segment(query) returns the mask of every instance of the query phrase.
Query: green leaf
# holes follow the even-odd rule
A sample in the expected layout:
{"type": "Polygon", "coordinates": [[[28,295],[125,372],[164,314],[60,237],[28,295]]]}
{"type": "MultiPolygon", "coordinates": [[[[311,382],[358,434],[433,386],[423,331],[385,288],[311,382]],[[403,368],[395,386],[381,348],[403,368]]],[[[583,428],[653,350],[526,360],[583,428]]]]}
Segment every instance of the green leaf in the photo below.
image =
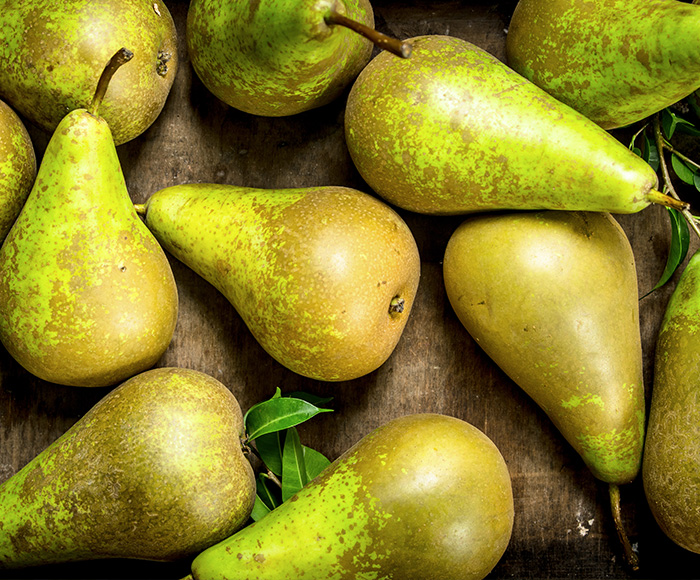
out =
{"type": "Polygon", "coordinates": [[[316,406],[318,406],[329,403],[333,400],[333,397],[322,397],[309,393],[297,391],[284,396],[300,399],[308,402],[316,406]]]}
{"type": "Polygon", "coordinates": [[[295,428],[289,428],[286,435],[283,454],[282,485],[282,499],[284,502],[304,487],[308,483],[308,479],[304,457],[304,450],[297,431],[295,428]]]}
{"type": "Polygon", "coordinates": [[[316,477],[327,467],[331,464],[331,461],[319,452],[311,448],[304,446],[303,448],[306,471],[308,481],[310,481],[316,477]]]}
{"type": "Polygon", "coordinates": [[[651,166],[654,171],[658,171],[660,164],[659,154],[658,149],[655,143],[645,134],[644,137],[644,142],[645,146],[644,148],[643,159],[651,166]]]}
{"type": "Polygon", "coordinates": [[[700,191],[700,175],[697,171],[694,175],[694,182],[693,182],[696,189],[696,190],[700,191]]]}
{"type": "Polygon", "coordinates": [[[653,291],[666,284],[680,264],[682,263],[686,256],[688,251],[690,238],[689,227],[683,216],[679,211],[672,208],[667,208],[671,217],[672,235],[671,243],[666,265],[662,276],[652,290],[653,291]]]}
{"type": "MultiPolygon", "coordinates": [[[[276,494],[266,483],[271,478],[265,473],[259,473],[256,478],[256,494],[268,509],[272,510],[281,504],[281,497],[278,491],[276,494]]],[[[278,485],[274,487],[278,490],[278,485]]]]}
{"type": "Polygon", "coordinates": [[[272,511],[261,499],[257,494],[256,496],[254,504],[250,517],[255,521],[259,521],[261,519],[271,511],[272,511]]]}
{"type": "Polygon", "coordinates": [[[260,403],[251,408],[246,414],[245,425],[249,442],[265,434],[283,430],[297,425],[320,413],[332,411],[330,409],[320,408],[308,402],[298,398],[278,397],[260,403]]]}
{"type": "Polygon", "coordinates": [[[677,123],[677,116],[668,109],[664,109],[661,113],[661,124],[664,135],[667,139],[671,139],[675,131],[677,123]]]}
{"type": "Polygon", "coordinates": [[[264,434],[257,437],[255,441],[255,446],[261,459],[267,468],[273,473],[278,476],[282,476],[282,468],[283,434],[279,430],[275,432],[264,434]]]}
{"type": "Polygon", "coordinates": [[[679,179],[688,184],[693,185],[694,183],[694,179],[695,171],[691,168],[676,155],[672,154],[671,156],[672,166],[675,173],[679,179]]]}

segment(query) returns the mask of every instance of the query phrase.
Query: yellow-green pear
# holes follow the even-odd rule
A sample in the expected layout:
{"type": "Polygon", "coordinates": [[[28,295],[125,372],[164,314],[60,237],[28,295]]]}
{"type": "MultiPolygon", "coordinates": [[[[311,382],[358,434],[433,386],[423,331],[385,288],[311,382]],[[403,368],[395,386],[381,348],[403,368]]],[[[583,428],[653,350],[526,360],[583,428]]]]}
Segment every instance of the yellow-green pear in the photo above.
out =
{"type": "Polygon", "coordinates": [[[96,84],[109,58],[123,46],[128,46],[134,54],[132,66],[123,68],[115,76],[104,99],[101,114],[110,126],[117,145],[133,139],[145,131],[156,119],[164,106],[173,83],[178,66],[176,28],[166,5],[162,0],[35,0],[28,1],[0,0],[0,96],[28,120],[49,133],[53,133],[61,120],[73,110],[87,108],[90,104],[96,84]]]}
{"type": "Polygon", "coordinates": [[[73,386],[102,386],[113,385],[154,365],[170,344],[177,318],[178,298],[174,278],[166,255],[136,213],[129,196],[109,125],[95,112],[110,78],[106,71],[91,110],[79,109],[68,114],[60,124],[47,146],[31,193],[0,250],[0,339],[11,355],[30,372],[46,381],[73,386]]]}
{"type": "Polygon", "coordinates": [[[484,50],[460,38],[434,35],[409,39],[413,50],[409,59],[399,59],[385,53],[378,54],[360,74],[350,90],[345,115],[345,135],[351,157],[362,177],[376,193],[400,208],[427,214],[457,214],[500,209],[542,209],[604,211],[634,214],[654,202],[685,207],[657,191],[657,176],[648,164],[596,124],[555,99],[484,50]]]}
{"type": "Polygon", "coordinates": [[[36,175],[36,158],[32,141],[23,123],[16,113],[6,104],[0,100],[0,245],[3,241],[21,210],[34,182],[36,175]]]}
{"type": "Polygon", "coordinates": [[[677,544],[692,552],[700,554],[700,253],[696,252],[687,264],[667,305],[656,343],[654,378],[642,472],[645,494],[652,513],[664,533],[677,544]]]}
{"type": "Polygon", "coordinates": [[[496,445],[479,429],[455,417],[433,414],[416,414],[397,418],[372,431],[334,462],[297,494],[258,521],[202,553],[193,560],[191,580],[339,580],[344,579],[371,580],[481,580],[489,574],[507,549],[512,532],[514,509],[511,482],[506,463],[496,445]]]}
{"type": "Polygon", "coordinates": [[[420,261],[414,237],[405,222],[394,210],[374,197],[350,188],[333,186],[274,190],[202,183],[171,186],[153,194],[144,205],[137,208],[162,246],[218,289],[229,300],[263,348],[280,363],[299,374],[319,380],[332,381],[350,380],[374,371],[391,355],[402,333],[412,307],[420,276],[420,261]]]}
{"type": "Polygon", "coordinates": [[[256,491],[253,471],[242,450],[243,417],[237,400],[223,384],[206,374],[189,369],[161,368],[143,372],[112,390],[62,436],[0,486],[0,570],[71,561],[125,558],[170,561],[192,556],[227,537],[246,523],[253,506],[256,491]]]}
{"type": "Polygon", "coordinates": [[[539,211],[471,216],[453,232],[445,251],[443,266],[446,293],[460,321],[484,352],[547,413],[551,420],[597,478],[609,484],[613,513],[631,564],[636,567],[634,555],[626,539],[619,514],[619,486],[635,480],[641,465],[645,426],[645,411],[637,279],[633,253],[624,231],[609,214],[602,212],[539,211]]]}
{"type": "Polygon", "coordinates": [[[700,87],[700,55],[695,40],[700,32],[700,6],[676,0],[519,0],[511,19],[506,39],[507,62],[512,68],[559,100],[567,104],[606,129],[621,127],[639,121],[684,98],[700,87]]]}

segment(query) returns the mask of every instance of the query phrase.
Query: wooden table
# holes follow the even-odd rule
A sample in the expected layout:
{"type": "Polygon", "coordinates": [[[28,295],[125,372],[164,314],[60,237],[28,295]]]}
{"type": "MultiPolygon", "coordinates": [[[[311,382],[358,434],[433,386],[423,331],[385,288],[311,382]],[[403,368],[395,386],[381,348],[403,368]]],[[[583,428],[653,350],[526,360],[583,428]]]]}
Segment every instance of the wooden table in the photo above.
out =
{"type": "MultiPolygon", "coordinates": [[[[401,341],[390,359],[377,372],[350,382],[328,384],[305,379],[280,366],[262,350],[225,298],[176,259],[171,260],[182,304],[174,339],[158,366],[182,366],[209,373],[230,387],[244,409],[272,395],[277,386],[285,392],[300,390],[334,396],[334,413],[318,416],[300,428],[302,442],[334,458],[369,431],[394,417],[415,412],[438,412],[460,417],[484,431],[500,448],[512,475],[516,515],[511,544],[490,578],[637,578],[625,567],[609,513],[606,487],[593,479],[586,468],[541,410],[489,360],[459,323],[444,293],[441,264],[446,242],[462,217],[425,217],[401,211],[416,238],[422,258],[422,275],[415,306],[401,341]]],[[[172,0],[168,3],[179,31],[181,65],[166,107],[154,125],[139,138],[118,148],[132,200],[140,202],[162,187],[188,182],[213,182],[262,187],[298,187],[322,185],[345,185],[369,191],[353,166],[345,146],[343,134],[344,98],[324,108],[288,118],[257,118],[229,108],[212,96],[193,74],[184,45],[187,1],[172,0]]],[[[106,393],[107,389],[68,388],[45,383],[29,375],[2,349],[0,355],[0,481],[4,481],[58,437],[106,393]]],[[[464,38],[505,60],[504,39],[515,1],[497,3],[444,1],[404,2],[378,0],[374,3],[378,30],[403,38],[424,34],[447,34],[464,38]]],[[[646,505],[639,480],[622,488],[623,511],[632,542],[638,546],[644,578],[690,578],[700,576],[700,558],[673,545],[657,528],[646,505]]],[[[650,289],[663,271],[670,237],[666,211],[652,206],[639,214],[618,217],[630,239],[637,259],[640,297],[650,289]]],[[[0,578],[178,578],[188,573],[187,561],[171,564],[119,561],[91,562],[0,574],[0,578]]],[[[645,380],[648,390],[652,381],[654,340],[677,274],[671,284],[640,301],[645,380]]],[[[39,157],[49,137],[31,128],[39,157]]]]}

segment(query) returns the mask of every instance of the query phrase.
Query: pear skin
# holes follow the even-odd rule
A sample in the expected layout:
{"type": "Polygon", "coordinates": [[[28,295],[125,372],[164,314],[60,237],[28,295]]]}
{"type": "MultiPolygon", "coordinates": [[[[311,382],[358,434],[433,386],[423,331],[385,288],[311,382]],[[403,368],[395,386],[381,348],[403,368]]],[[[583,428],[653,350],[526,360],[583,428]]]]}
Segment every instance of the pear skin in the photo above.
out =
{"type": "Polygon", "coordinates": [[[648,503],[657,522],[665,534],[678,545],[694,553],[700,553],[700,256],[696,252],[689,261],[667,306],[656,343],[654,379],[642,470],[642,478],[648,503]]]}
{"type": "Polygon", "coordinates": [[[69,430],[0,487],[0,569],[91,559],[128,558],[169,561],[191,556],[231,535],[247,521],[256,495],[253,471],[242,451],[243,419],[237,400],[225,386],[208,375],[188,369],[162,368],[143,372],[112,390],[69,430]]]}
{"type": "Polygon", "coordinates": [[[700,6],[673,0],[520,0],[510,22],[506,39],[507,62],[512,68],[559,100],[574,108],[605,129],[620,127],[639,121],[684,98],[700,87],[700,51],[695,40],[700,34],[700,6]]]}
{"type": "Polygon", "coordinates": [[[391,355],[403,331],[416,294],[420,273],[420,259],[413,235],[401,217],[383,202],[359,191],[343,187],[329,187],[271,190],[212,184],[184,184],[166,188],[152,195],[138,211],[145,214],[145,223],[165,249],[213,285],[229,300],[263,348],[281,364],[301,375],[324,381],[350,380],[374,371],[391,355]]]}
{"type": "Polygon", "coordinates": [[[22,121],[8,105],[0,100],[0,245],[6,236],[20,212],[30,192],[36,176],[36,157],[32,141],[22,121]]]}
{"type": "Polygon", "coordinates": [[[497,209],[556,209],[635,213],[657,199],[657,177],[651,167],[605,131],[579,113],[550,96],[485,51],[461,39],[447,36],[425,36],[407,40],[413,48],[409,59],[399,59],[383,52],[376,56],[360,74],[350,90],[345,116],[345,135],[352,160],[367,184],[390,203],[411,211],[429,214],[458,214],[497,209]]]}
{"type": "Polygon", "coordinates": [[[251,114],[274,117],[292,115],[324,105],[339,97],[370,59],[373,43],[346,27],[327,23],[326,18],[334,11],[370,27],[374,26],[373,10],[368,0],[259,0],[255,2],[226,2],[222,0],[192,0],[189,7],[187,25],[187,46],[194,70],[207,88],[217,97],[230,106],[251,114]]]}
{"type": "Polygon", "coordinates": [[[176,29],[170,13],[162,0],[79,0],[18,2],[14,0],[0,0],[0,25],[3,41],[0,45],[0,96],[19,113],[46,132],[53,133],[64,116],[72,110],[89,107],[98,78],[110,58],[121,46],[128,46],[135,54],[133,62],[116,73],[111,83],[100,112],[110,126],[116,145],[130,141],[145,131],[159,115],[170,92],[178,66],[176,29]]]}
{"type": "Polygon", "coordinates": [[[104,119],[80,108],[64,118],[47,146],[32,191],[0,251],[0,339],[12,356],[31,373],[46,381],[70,386],[104,386],[113,385],[153,366],[167,349],[174,333],[178,309],[177,287],[166,255],[136,213],[128,193],[109,127],[104,119]]]}
{"type": "Polygon", "coordinates": [[[473,216],[458,227],[449,240],[444,257],[444,281],[448,298],[462,324],[493,361],[545,411],[557,428],[580,455],[595,476],[605,482],[617,485],[633,481],[641,465],[645,411],[636,273],[633,253],[623,230],[608,213],[544,211],[473,216]]]}
{"type": "Polygon", "coordinates": [[[514,509],[510,478],[505,461],[492,441],[478,429],[458,418],[432,414],[402,416],[385,424],[366,436],[293,497],[258,521],[197,556],[191,565],[194,580],[222,580],[229,578],[244,580],[339,580],[343,578],[383,580],[481,580],[492,570],[507,548],[512,530],[514,509]]]}

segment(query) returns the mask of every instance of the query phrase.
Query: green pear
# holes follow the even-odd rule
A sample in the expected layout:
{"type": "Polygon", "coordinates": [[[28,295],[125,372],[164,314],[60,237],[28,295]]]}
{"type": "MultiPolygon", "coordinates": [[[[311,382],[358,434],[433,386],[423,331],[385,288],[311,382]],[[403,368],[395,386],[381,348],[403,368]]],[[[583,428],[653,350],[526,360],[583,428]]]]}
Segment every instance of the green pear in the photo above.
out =
{"type": "Polygon", "coordinates": [[[651,511],[664,533],[677,544],[690,551],[700,554],[700,253],[696,252],[689,261],[668,303],[656,344],[654,379],[642,470],[644,488],[651,511]]]}
{"type": "Polygon", "coordinates": [[[346,187],[324,187],[271,190],[202,183],[176,185],[157,192],[136,209],[145,216],[145,222],[163,247],[219,290],[230,301],[261,346],[281,364],[301,375],[324,381],[350,380],[374,371],[391,355],[402,333],[414,301],[420,274],[420,261],[414,237],[402,218],[384,203],[367,194],[346,187]]]}
{"type": "Polygon", "coordinates": [[[51,134],[66,114],[73,110],[86,107],[90,104],[97,81],[110,58],[121,46],[128,46],[135,54],[132,66],[125,67],[116,74],[105,97],[101,112],[111,129],[117,145],[133,139],[146,130],[160,114],[171,88],[177,69],[177,35],[171,15],[162,0],[35,0],[24,2],[13,0],[0,0],[0,30],[3,41],[0,45],[0,96],[24,117],[51,134]]]}
{"type": "Polygon", "coordinates": [[[62,436],[0,486],[0,569],[91,559],[126,558],[168,561],[194,555],[232,534],[246,523],[255,499],[254,473],[242,450],[243,417],[237,400],[222,383],[205,374],[189,369],[161,368],[143,372],[112,390],[62,436]]]}
{"type": "Polygon", "coordinates": [[[656,191],[657,177],[649,165],[597,125],[514,72],[489,53],[461,39],[447,36],[425,36],[412,39],[412,53],[409,59],[388,58],[383,52],[373,59],[356,79],[349,95],[345,117],[346,140],[352,159],[363,178],[375,192],[400,208],[427,214],[456,214],[499,209],[557,209],[634,213],[654,202],[677,206],[676,202],[656,191]]]}
{"type": "Polygon", "coordinates": [[[596,477],[609,484],[612,512],[631,566],[637,566],[619,515],[619,485],[631,482],[637,475],[641,464],[645,424],[645,409],[637,282],[634,257],[628,240],[619,224],[606,212],[540,211],[471,216],[454,231],[446,247],[443,265],[445,290],[458,318],[487,355],[542,408],[596,477]]]}
{"type": "Polygon", "coordinates": [[[606,129],[620,127],[641,120],[682,99],[700,87],[700,54],[695,41],[700,33],[700,7],[676,0],[520,0],[511,19],[506,39],[507,63],[516,71],[549,93],[606,129]]]}
{"type": "Polygon", "coordinates": [[[227,2],[222,0],[192,0],[189,6],[187,24],[187,45],[193,68],[205,86],[218,98],[230,106],[251,114],[274,117],[291,115],[324,105],[337,98],[355,78],[371,57],[373,43],[383,47],[390,47],[403,57],[410,53],[409,47],[371,29],[374,24],[373,10],[368,0],[264,0],[227,2]]]}
{"type": "Polygon", "coordinates": [[[0,244],[2,243],[20,212],[34,182],[36,175],[36,157],[32,141],[22,121],[8,105],[0,100],[0,244]]]}
{"type": "MultiPolygon", "coordinates": [[[[0,250],[0,339],[12,356],[31,373],[49,382],[77,386],[102,386],[113,385],[154,365],[170,344],[177,318],[178,298],[174,278],[165,253],[134,211],[108,124],[94,112],[79,109],[68,114],[59,125],[47,146],[34,185],[24,206],[0,250]]],[[[110,77],[106,73],[96,93],[95,109],[110,77]]]]}
{"type": "Polygon", "coordinates": [[[373,431],[345,453],[298,493],[260,520],[200,554],[193,562],[191,576],[196,580],[252,579],[261,580],[337,580],[348,578],[360,580],[480,580],[490,572],[504,553],[511,537],[514,509],[510,478],[505,461],[494,443],[480,430],[457,418],[433,414],[416,414],[394,419],[373,431]]]}

